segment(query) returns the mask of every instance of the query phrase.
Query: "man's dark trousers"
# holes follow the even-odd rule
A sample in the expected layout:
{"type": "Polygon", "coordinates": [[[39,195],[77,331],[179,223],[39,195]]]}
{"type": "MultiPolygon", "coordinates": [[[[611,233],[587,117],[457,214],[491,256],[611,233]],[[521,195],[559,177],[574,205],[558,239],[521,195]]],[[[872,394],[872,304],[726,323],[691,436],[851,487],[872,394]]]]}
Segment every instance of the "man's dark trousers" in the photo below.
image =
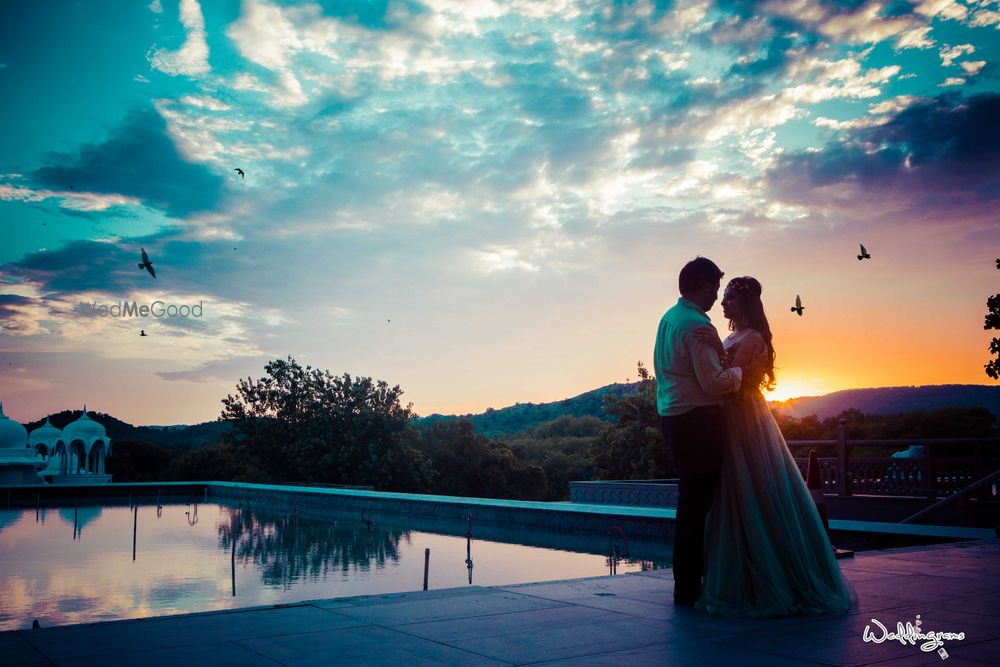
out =
{"type": "Polygon", "coordinates": [[[693,604],[701,593],[701,580],[704,564],[704,545],[706,516],[712,505],[719,479],[725,434],[722,409],[718,406],[698,407],[677,416],[661,416],[661,428],[666,443],[672,448],[679,476],[678,501],[676,515],[672,565],[675,583],[674,599],[679,604],[693,604]]]}

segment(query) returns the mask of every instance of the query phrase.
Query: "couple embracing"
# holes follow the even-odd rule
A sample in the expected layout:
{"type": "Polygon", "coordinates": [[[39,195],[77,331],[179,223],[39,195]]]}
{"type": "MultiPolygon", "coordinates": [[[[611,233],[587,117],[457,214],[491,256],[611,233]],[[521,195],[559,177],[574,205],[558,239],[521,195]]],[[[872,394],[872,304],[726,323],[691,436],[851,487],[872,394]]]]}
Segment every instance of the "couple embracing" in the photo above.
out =
{"type": "Polygon", "coordinates": [[[733,331],[723,342],[706,315],[718,298],[723,272],[710,260],[699,256],[684,266],[679,275],[680,300],[661,318],[654,350],[658,410],[665,442],[673,449],[679,480],[673,559],[675,603],[729,616],[770,617],[804,614],[844,613],[855,597],[844,582],[817,509],[761,392],[773,386],[775,354],[770,330],[761,301],[761,284],[751,276],[731,279],[725,289],[721,305],[733,331]]]}

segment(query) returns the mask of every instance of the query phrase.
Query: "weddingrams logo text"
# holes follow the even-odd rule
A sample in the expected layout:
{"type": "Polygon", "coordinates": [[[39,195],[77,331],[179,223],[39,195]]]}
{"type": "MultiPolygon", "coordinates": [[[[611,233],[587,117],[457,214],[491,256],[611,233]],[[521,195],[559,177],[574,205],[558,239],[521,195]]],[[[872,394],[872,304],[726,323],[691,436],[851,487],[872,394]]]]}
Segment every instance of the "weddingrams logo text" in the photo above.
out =
{"type": "Polygon", "coordinates": [[[921,629],[922,622],[920,615],[916,615],[914,623],[908,622],[904,625],[901,621],[896,624],[896,632],[889,631],[885,625],[873,618],[870,622],[875,626],[874,630],[870,625],[866,625],[863,635],[863,641],[879,644],[888,641],[898,641],[904,645],[916,646],[919,641],[921,651],[928,652],[937,651],[942,660],[947,659],[949,655],[943,645],[945,640],[956,640],[960,641],[965,639],[965,633],[925,631],[921,629]]]}
{"type": "Polygon", "coordinates": [[[203,311],[203,301],[191,305],[187,304],[169,304],[159,300],[147,304],[140,304],[135,301],[121,301],[112,305],[92,303],[82,304],[93,313],[101,317],[127,318],[132,317],[166,317],[201,318],[203,311]]]}

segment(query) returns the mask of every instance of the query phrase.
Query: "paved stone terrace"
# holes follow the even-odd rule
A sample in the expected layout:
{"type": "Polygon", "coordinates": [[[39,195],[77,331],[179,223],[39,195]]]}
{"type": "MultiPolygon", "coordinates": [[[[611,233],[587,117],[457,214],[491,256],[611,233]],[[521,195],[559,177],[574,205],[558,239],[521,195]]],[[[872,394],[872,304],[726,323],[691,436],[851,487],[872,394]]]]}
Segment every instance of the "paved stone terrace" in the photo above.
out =
{"type": "Polygon", "coordinates": [[[1000,540],[979,540],[970,542],[859,553],[854,559],[840,561],[846,576],[857,591],[860,603],[847,616],[758,620],[718,618],[696,610],[676,608],[670,603],[673,585],[670,570],[504,587],[476,587],[305,602],[283,606],[79,625],[0,633],[0,665],[110,665],[156,667],[163,665],[393,665],[691,665],[706,666],[879,665],[887,667],[925,665],[1000,665],[1000,540]],[[920,614],[924,631],[965,632],[965,640],[944,641],[948,657],[890,640],[880,644],[862,640],[866,624],[879,634],[874,618],[894,632],[897,622],[914,622],[920,614]]]}

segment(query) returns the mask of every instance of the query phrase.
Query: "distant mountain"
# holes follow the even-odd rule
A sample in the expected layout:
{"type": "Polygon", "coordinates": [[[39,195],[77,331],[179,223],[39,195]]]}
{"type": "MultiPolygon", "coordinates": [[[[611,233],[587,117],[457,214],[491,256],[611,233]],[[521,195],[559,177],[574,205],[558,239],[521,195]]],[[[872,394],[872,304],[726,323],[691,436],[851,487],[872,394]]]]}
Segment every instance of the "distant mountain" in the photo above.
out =
{"type": "MultiPolygon", "coordinates": [[[[799,418],[815,414],[822,420],[853,408],[869,414],[901,413],[919,409],[930,410],[949,407],[982,407],[1000,417],[1000,385],[941,385],[873,388],[844,390],[821,396],[795,398],[782,402],[770,402],[771,408],[788,416],[799,418]]],[[[417,424],[428,425],[437,422],[465,418],[471,422],[478,433],[493,438],[522,432],[565,415],[578,417],[589,416],[609,420],[602,408],[602,398],[607,394],[618,396],[635,394],[639,383],[614,383],[563,400],[547,403],[521,403],[498,409],[487,409],[484,413],[461,415],[434,414],[417,418],[417,424]]],[[[177,451],[184,451],[221,441],[224,435],[231,427],[228,422],[214,421],[188,426],[133,426],[107,414],[89,412],[90,417],[103,425],[112,440],[134,440],[153,444],[177,451]]],[[[66,411],[50,415],[51,424],[62,429],[81,415],[81,410],[66,411]]],[[[29,432],[44,423],[43,419],[25,424],[29,432]]]]}
{"type": "Polygon", "coordinates": [[[565,415],[578,417],[587,416],[609,419],[602,409],[602,398],[607,394],[619,396],[636,393],[638,383],[615,383],[560,401],[536,404],[532,403],[519,403],[513,406],[497,409],[488,408],[485,413],[461,415],[448,415],[434,414],[416,419],[417,423],[427,425],[437,422],[464,418],[470,421],[478,433],[491,438],[518,433],[565,415]]]}
{"type": "MultiPolygon", "coordinates": [[[[1000,386],[976,385],[932,385],[928,386],[894,387],[844,390],[821,396],[796,398],[783,402],[770,402],[771,408],[791,417],[802,417],[815,414],[821,419],[839,414],[854,407],[864,413],[875,414],[901,413],[919,409],[933,409],[949,407],[984,407],[1000,418],[1000,386]]],[[[618,383],[603,387],[558,402],[535,404],[518,404],[477,414],[447,415],[434,414],[418,419],[418,423],[428,424],[437,421],[465,418],[471,421],[477,432],[488,437],[511,435],[534,427],[563,415],[590,416],[608,420],[609,416],[603,412],[601,398],[606,394],[622,395],[635,393],[639,383],[618,383]]]]}
{"type": "Polygon", "coordinates": [[[982,407],[1000,417],[1000,386],[951,384],[945,385],[888,387],[843,390],[820,396],[795,398],[782,402],[770,402],[772,408],[786,415],[799,418],[815,414],[821,419],[837,415],[846,410],[855,408],[865,413],[878,414],[901,413],[921,409],[929,410],[950,407],[982,407]]]}

